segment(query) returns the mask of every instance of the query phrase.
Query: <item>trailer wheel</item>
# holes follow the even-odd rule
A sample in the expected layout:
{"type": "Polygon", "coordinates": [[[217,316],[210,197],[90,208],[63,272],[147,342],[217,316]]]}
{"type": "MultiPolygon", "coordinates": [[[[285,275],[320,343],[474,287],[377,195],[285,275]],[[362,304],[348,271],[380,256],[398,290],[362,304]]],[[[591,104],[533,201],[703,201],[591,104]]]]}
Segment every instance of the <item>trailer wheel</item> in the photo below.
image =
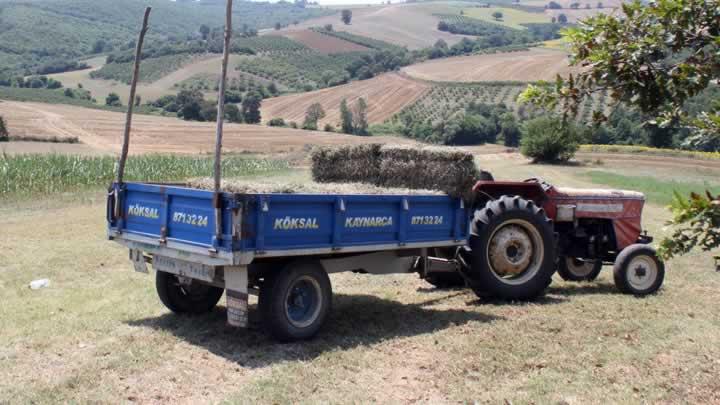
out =
{"type": "Polygon", "coordinates": [[[564,256],[559,258],[558,266],[557,270],[560,277],[567,281],[574,281],[578,282],[583,281],[593,281],[598,277],[602,269],[603,264],[601,260],[587,260],[564,256]]]}
{"type": "Polygon", "coordinates": [[[312,338],[317,333],[326,319],[330,309],[332,298],[331,284],[328,275],[317,263],[309,262],[295,262],[288,265],[280,271],[267,275],[260,288],[259,306],[265,327],[271,335],[280,341],[287,342],[312,338]]]}
{"type": "Polygon", "coordinates": [[[167,308],[176,313],[187,313],[196,314],[208,312],[214,308],[220,299],[224,291],[222,288],[215,287],[201,283],[195,280],[190,280],[190,284],[183,284],[176,275],[166,272],[156,271],[156,290],[161,301],[167,308]]]}
{"type": "Polygon", "coordinates": [[[551,282],[551,278],[555,270],[555,248],[552,223],[541,209],[532,202],[519,197],[504,196],[496,200],[490,201],[485,207],[475,212],[469,243],[472,252],[470,270],[466,274],[471,282],[471,287],[478,296],[491,296],[504,299],[517,300],[527,300],[539,296],[551,282]]]}
{"type": "Polygon", "coordinates": [[[664,264],[657,256],[655,249],[650,246],[642,244],[634,244],[624,249],[618,256],[614,265],[614,279],[616,287],[624,293],[641,296],[651,294],[657,291],[661,286],[664,280],[665,271],[664,264]]]}

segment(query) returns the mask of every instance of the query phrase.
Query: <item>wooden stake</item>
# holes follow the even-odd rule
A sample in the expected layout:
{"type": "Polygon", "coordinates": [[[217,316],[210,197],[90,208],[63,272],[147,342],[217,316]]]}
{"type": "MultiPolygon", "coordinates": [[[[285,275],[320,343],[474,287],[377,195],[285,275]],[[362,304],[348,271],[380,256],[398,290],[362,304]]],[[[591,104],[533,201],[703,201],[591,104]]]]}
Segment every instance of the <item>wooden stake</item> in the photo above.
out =
{"type": "Polygon", "coordinates": [[[129,149],[129,142],[131,127],[133,110],[135,102],[136,89],[139,76],[139,71],[141,60],[141,55],[144,39],[148,29],[148,24],[151,7],[147,7],[144,14],[143,23],[136,46],[135,58],[133,75],[132,79],[125,126],[122,149],[118,169],[118,178],[117,182],[121,184],[123,183],[124,171],[129,149]]]}
{"type": "Polygon", "coordinates": [[[215,194],[214,199],[216,215],[216,238],[220,239],[222,231],[221,226],[221,215],[220,192],[222,172],[221,160],[225,98],[227,75],[227,68],[230,51],[230,45],[232,34],[232,0],[227,0],[223,55],[218,96],[216,137],[214,171],[214,184],[215,194]]]}
{"type": "Polygon", "coordinates": [[[222,173],[221,162],[221,156],[224,116],[225,97],[228,61],[230,50],[230,42],[232,35],[232,0],[227,0],[226,19],[224,39],[223,57],[221,70],[221,74],[218,97],[216,140],[214,172],[215,191],[219,193],[222,173]]]}

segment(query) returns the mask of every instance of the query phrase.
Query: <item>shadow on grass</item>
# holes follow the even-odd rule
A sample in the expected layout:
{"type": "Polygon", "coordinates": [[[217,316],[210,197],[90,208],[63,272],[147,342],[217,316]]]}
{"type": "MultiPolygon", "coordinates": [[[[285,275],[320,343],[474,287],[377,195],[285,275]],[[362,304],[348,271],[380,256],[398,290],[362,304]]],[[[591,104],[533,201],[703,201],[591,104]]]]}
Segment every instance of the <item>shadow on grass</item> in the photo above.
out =
{"type": "Polygon", "coordinates": [[[446,309],[441,310],[425,308],[426,303],[406,304],[369,295],[356,295],[334,294],[331,314],[317,337],[309,341],[287,344],[278,343],[262,330],[256,304],[250,306],[250,329],[236,329],[226,326],[226,310],[220,307],[208,314],[197,316],[180,315],[169,313],[156,317],[127,321],[130,326],[146,327],[170,333],[191,344],[200,346],[215,354],[246,367],[257,368],[280,362],[312,359],[328,352],[369,345],[393,338],[421,335],[470,322],[491,322],[503,318],[477,312],[476,310],[446,309]]]}
{"type": "Polygon", "coordinates": [[[545,293],[556,295],[565,296],[569,297],[578,295],[611,294],[609,295],[618,294],[622,294],[613,284],[609,283],[587,282],[582,282],[578,283],[567,283],[562,286],[550,286],[545,293]]]}

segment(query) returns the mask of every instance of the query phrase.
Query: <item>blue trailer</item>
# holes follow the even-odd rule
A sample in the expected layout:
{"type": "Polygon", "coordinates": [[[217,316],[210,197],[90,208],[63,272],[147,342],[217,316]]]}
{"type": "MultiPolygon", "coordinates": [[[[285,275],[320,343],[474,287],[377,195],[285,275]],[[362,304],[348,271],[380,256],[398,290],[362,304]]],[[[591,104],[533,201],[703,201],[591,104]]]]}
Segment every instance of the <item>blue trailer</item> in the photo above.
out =
{"type": "MultiPolygon", "coordinates": [[[[147,262],[156,270],[156,287],[162,303],[175,312],[204,312],[213,308],[226,290],[229,325],[243,327],[247,325],[247,302],[249,294],[259,294],[262,316],[271,333],[280,340],[292,340],[312,337],[324,320],[330,307],[331,289],[327,274],[344,271],[353,271],[377,274],[408,273],[427,266],[426,259],[430,250],[445,249],[453,252],[467,244],[470,216],[463,200],[442,195],[332,195],[310,194],[244,194],[220,193],[217,199],[214,192],[173,185],[130,183],[115,184],[111,188],[107,206],[108,237],[128,247],[136,270],[147,273],[147,262]]],[[[437,272],[458,270],[450,259],[438,259],[433,264],[437,272]]]]}

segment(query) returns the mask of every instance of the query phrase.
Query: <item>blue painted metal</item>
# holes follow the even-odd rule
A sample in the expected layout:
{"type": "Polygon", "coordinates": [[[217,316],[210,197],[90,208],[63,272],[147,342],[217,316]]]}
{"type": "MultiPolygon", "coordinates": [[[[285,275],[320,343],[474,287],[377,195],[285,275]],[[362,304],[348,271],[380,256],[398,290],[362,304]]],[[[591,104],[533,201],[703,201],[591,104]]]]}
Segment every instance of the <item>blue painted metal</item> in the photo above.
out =
{"type": "Polygon", "coordinates": [[[125,183],[122,189],[115,183],[113,190],[119,194],[121,217],[113,218],[114,200],[112,196],[108,198],[108,224],[110,232],[118,235],[129,234],[157,239],[159,244],[164,240],[191,246],[231,252],[262,252],[326,248],[338,250],[349,246],[395,245],[399,247],[412,243],[457,241],[461,243],[468,237],[469,221],[468,213],[461,201],[447,196],[429,195],[321,195],[299,194],[240,194],[222,193],[222,238],[214,244],[215,218],[213,208],[213,192],[167,185],[136,183],[125,183]],[[240,211],[242,227],[239,238],[233,238],[233,212],[240,211]]]}

